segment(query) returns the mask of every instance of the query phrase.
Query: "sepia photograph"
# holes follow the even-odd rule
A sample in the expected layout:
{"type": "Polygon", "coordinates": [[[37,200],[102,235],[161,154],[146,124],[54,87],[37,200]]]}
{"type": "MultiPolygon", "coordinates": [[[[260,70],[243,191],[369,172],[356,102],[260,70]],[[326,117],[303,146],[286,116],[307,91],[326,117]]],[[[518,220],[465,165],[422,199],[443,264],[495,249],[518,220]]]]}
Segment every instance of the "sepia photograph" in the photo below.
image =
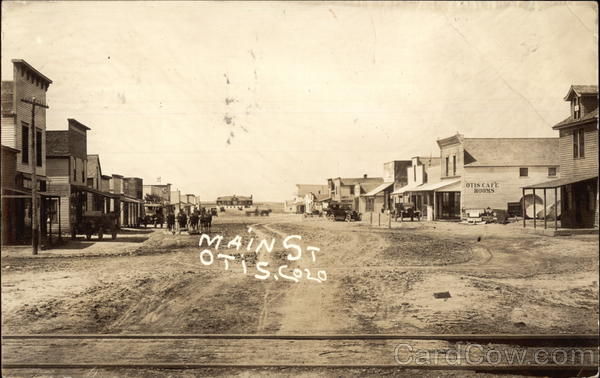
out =
{"type": "Polygon", "coordinates": [[[401,1],[4,0],[1,4],[1,372],[4,377],[599,377],[598,2],[588,1],[401,1]]]}

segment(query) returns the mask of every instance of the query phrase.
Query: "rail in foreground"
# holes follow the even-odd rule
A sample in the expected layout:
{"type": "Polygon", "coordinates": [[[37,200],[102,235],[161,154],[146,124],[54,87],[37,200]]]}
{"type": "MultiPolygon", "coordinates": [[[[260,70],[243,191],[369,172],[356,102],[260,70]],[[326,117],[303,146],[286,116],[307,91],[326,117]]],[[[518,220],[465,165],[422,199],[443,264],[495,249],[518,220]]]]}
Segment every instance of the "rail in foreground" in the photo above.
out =
{"type": "Polygon", "coordinates": [[[292,334],[67,334],[2,335],[3,369],[195,369],[218,368],[245,369],[279,368],[294,369],[379,369],[466,370],[486,372],[516,372],[569,375],[592,374],[598,370],[598,335],[578,334],[531,335],[521,334],[454,334],[448,335],[426,334],[409,335],[403,334],[314,334],[310,335],[292,334]]]}

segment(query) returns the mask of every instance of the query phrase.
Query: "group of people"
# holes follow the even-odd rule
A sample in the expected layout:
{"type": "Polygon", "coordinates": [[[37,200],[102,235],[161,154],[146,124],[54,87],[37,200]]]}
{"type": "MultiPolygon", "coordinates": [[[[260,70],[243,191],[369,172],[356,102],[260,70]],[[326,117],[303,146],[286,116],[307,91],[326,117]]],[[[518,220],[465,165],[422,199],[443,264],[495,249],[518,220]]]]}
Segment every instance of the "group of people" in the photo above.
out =
{"type": "MultiPolygon", "coordinates": [[[[200,227],[201,230],[210,230],[212,223],[212,212],[202,207],[201,211],[195,210],[188,216],[184,211],[180,211],[176,216],[174,211],[169,211],[166,216],[167,231],[172,232],[177,232],[181,233],[182,230],[188,230],[188,232],[198,232],[200,227]]],[[[154,228],[162,228],[165,221],[165,217],[161,208],[156,211],[154,218],[154,228]]],[[[147,226],[150,216],[144,218],[142,223],[147,226]]]]}

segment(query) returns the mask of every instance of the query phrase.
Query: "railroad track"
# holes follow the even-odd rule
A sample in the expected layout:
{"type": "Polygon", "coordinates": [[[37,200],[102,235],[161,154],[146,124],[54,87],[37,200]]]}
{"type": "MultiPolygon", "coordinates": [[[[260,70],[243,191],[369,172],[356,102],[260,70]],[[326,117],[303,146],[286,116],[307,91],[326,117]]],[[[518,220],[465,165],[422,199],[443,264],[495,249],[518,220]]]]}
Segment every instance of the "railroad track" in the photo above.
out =
{"type": "Polygon", "coordinates": [[[594,374],[598,363],[598,335],[580,334],[531,335],[519,334],[451,334],[447,335],[431,334],[310,334],[54,334],[14,334],[2,336],[3,358],[3,369],[194,369],[217,368],[250,369],[274,368],[327,369],[379,369],[466,370],[486,372],[538,373],[567,375],[594,374]],[[560,361],[546,359],[544,363],[534,363],[535,351],[542,351],[546,357],[552,356],[553,351],[560,351],[560,361]],[[563,358],[563,351],[565,356],[578,351],[585,351],[584,358],[563,358]],[[427,361],[418,361],[418,353],[437,353],[427,361]],[[516,352],[525,354],[522,360],[507,359],[516,352]],[[484,359],[492,350],[495,356],[505,354],[504,358],[484,359]],[[457,356],[450,360],[447,356],[457,356]]]}

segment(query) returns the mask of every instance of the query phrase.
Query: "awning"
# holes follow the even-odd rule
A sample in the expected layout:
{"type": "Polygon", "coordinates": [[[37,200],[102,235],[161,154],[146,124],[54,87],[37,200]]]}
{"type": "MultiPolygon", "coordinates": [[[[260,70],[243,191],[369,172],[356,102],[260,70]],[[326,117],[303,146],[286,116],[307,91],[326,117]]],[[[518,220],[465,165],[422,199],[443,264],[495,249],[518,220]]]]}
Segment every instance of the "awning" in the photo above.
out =
{"type": "Polygon", "coordinates": [[[127,196],[123,195],[121,196],[120,197],[121,201],[131,203],[138,203],[140,204],[144,202],[143,200],[127,196]]]}
{"type": "Polygon", "coordinates": [[[75,190],[82,191],[95,194],[101,195],[105,197],[119,197],[119,195],[114,193],[106,192],[101,191],[90,187],[72,184],[71,187],[75,190]]]}
{"type": "Polygon", "coordinates": [[[541,189],[556,188],[574,183],[590,180],[599,178],[597,174],[596,175],[584,176],[565,178],[558,179],[542,183],[532,185],[523,187],[523,189],[541,189]]]}
{"type": "Polygon", "coordinates": [[[425,191],[460,191],[460,186],[455,184],[460,183],[461,179],[456,179],[452,180],[444,180],[439,182],[424,184],[417,187],[410,191],[416,192],[425,191]]]}
{"type": "Polygon", "coordinates": [[[391,183],[384,183],[378,186],[374,189],[364,195],[365,196],[374,196],[379,193],[385,190],[394,184],[394,182],[389,182],[391,183]]]}
{"type": "Polygon", "coordinates": [[[419,186],[419,184],[415,183],[411,183],[411,184],[404,186],[400,188],[393,192],[392,191],[392,195],[399,195],[404,193],[405,192],[410,191],[415,188],[419,186]]]}

